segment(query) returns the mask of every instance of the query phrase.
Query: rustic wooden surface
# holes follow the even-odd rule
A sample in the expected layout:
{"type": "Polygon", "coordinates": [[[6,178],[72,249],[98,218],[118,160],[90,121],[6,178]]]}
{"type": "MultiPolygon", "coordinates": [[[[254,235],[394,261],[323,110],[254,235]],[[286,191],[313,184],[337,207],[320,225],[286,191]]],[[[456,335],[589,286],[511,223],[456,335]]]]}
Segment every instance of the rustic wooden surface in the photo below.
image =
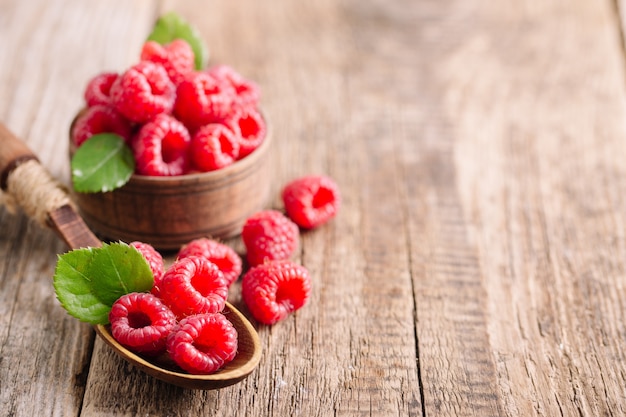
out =
{"type": "MultiPolygon", "coordinates": [[[[0,208],[0,414],[12,416],[204,415],[273,416],[617,416],[626,414],[626,69],[620,17],[625,11],[618,0],[543,0],[494,2],[490,0],[347,0],[304,2],[129,0],[0,0],[0,118],[38,153],[43,164],[60,180],[68,182],[66,133],[88,78],[103,70],[121,70],[134,62],[156,16],[173,9],[195,24],[211,49],[211,62],[227,63],[262,85],[263,103],[274,129],[273,207],[280,208],[280,184],[305,173],[325,173],[336,179],[343,192],[343,210],[332,223],[303,235],[299,259],[313,275],[313,293],[310,305],[275,327],[258,327],[265,351],[259,368],[243,383],[218,391],[187,391],[155,381],[117,359],[89,328],[65,314],[54,297],[51,280],[57,254],[67,250],[51,231],[40,229],[22,215],[0,208]]],[[[235,238],[228,242],[241,252],[241,243],[235,238]]],[[[236,287],[230,300],[240,303],[236,287]]]]}

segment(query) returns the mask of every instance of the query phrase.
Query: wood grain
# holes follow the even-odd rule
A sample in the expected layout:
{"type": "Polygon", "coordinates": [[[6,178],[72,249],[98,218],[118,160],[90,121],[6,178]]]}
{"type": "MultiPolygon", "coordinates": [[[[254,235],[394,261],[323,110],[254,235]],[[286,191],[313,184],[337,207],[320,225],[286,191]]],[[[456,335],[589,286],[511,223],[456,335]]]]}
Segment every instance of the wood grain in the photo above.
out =
{"type": "Polygon", "coordinates": [[[624,359],[623,341],[624,295],[623,217],[624,165],[624,76],[618,29],[611,2],[554,2],[534,2],[509,8],[485,6],[467,13],[464,18],[473,22],[463,45],[458,45],[441,65],[441,75],[446,85],[446,117],[456,120],[458,185],[466,212],[471,222],[471,237],[478,247],[488,295],[489,334],[497,369],[500,390],[507,415],[623,415],[624,359]]]}
{"type": "MultiPolygon", "coordinates": [[[[439,416],[519,416],[622,415],[626,413],[624,348],[626,228],[625,66],[620,16],[624,14],[621,0],[558,0],[493,2],[486,0],[419,1],[346,0],[307,2],[201,1],[32,1],[0,0],[0,95],[1,119],[31,146],[54,175],[67,181],[66,131],[80,104],[85,80],[106,68],[120,70],[134,61],[153,20],[164,11],[175,10],[195,24],[209,45],[212,63],[226,63],[261,84],[263,106],[273,126],[272,207],[280,209],[279,189],[289,180],[308,173],[324,173],[338,180],[344,201],[338,218],[319,229],[302,234],[298,259],[313,275],[313,297],[306,307],[279,325],[258,328],[265,352],[258,369],[242,383],[213,393],[184,390],[153,380],[123,362],[57,305],[50,282],[56,254],[65,248],[51,234],[0,208],[0,409],[10,415],[30,415],[439,416]]],[[[229,299],[242,310],[237,283],[229,299]]],[[[236,238],[226,241],[243,254],[242,243],[236,238]]]]}

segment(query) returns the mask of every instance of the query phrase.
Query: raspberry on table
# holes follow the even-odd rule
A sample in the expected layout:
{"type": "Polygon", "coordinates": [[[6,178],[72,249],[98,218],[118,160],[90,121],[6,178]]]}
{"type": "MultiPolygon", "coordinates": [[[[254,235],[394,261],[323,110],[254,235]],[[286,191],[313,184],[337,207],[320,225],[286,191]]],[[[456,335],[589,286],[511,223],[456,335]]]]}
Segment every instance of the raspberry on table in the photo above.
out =
{"type": "Polygon", "coordinates": [[[148,41],[144,43],[140,56],[141,60],[154,62],[163,66],[174,85],[178,85],[186,75],[194,70],[194,54],[190,45],[185,41],[181,39],[176,39],[166,45],[162,45],[154,41],[148,41]]]}
{"type": "Polygon", "coordinates": [[[130,123],[121,116],[117,111],[110,107],[103,105],[95,105],[86,109],[77,119],[72,128],[71,136],[74,143],[77,147],[81,146],[85,141],[95,134],[106,133],[113,133],[119,135],[128,143],[132,135],[132,129],[130,123]]]}
{"type": "Polygon", "coordinates": [[[136,353],[142,353],[150,355],[157,355],[165,351],[167,337],[177,323],[174,313],[162,303],[160,299],[149,293],[130,293],[120,297],[113,305],[109,314],[112,335],[119,343],[136,353]]]}
{"type": "Polygon", "coordinates": [[[298,225],[303,228],[308,229],[314,228],[328,221],[336,215],[340,206],[340,197],[339,188],[335,182],[329,177],[320,175],[311,175],[296,179],[286,185],[283,190],[282,197],[287,215],[298,225]]]}
{"type": "Polygon", "coordinates": [[[229,246],[214,240],[206,238],[198,238],[183,246],[178,252],[177,259],[181,259],[191,256],[200,256],[215,264],[223,274],[227,281],[229,286],[236,281],[242,271],[242,261],[238,254],[229,246]]]}
{"type": "Polygon", "coordinates": [[[237,331],[229,320],[222,313],[192,315],[183,319],[170,334],[167,339],[167,350],[170,356],[179,367],[192,374],[210,374],[217,371],[235,358],[238,346],[237,331]]]}
{"type": "Polygon", "coordinates": [[[161,281],[160,296],[164,303],[180,318],[195,314],[222,312],[228,293],[228,284],[226,278],[215,264],[201,257],[191,256],[176,261],[165,272],[161,281]]]}
{"type": "Polygon", "coordinates": [[[114,105],[118,112],[130,120],[137,123],[143,123],[147,122],[159,114],[171,112],[174,104],[176,90],[165,69],[160,65],[147,61],[143,61],[131,67],[116,79],[112,86],[110,94],[114,105]]]}
{"type": "Polygon", "coordinates": [[[299,231],[297,225],[279,211],[273,210],[266,210],[255,213],[246,220],[242,229],[242,239],[245,245],[247,252],[247,258],[250,265],[253,266],[261,264],[268,260],[277,260],[290,258],[297,248],[299,243],[299,231]]]}
{"type": "Polygon", "coordinates": [[[101,105],[112,106],[113,104],[110,95],[110,91],[113,84],[120,74],[112,72],[104,72],[93,77],[88,83],[84,93],[84,98],[86,103],[89,107],[97,105],[101,105]]]}
{"type": "Polygon", "coordinates": [[[146,260],[153,274],[154,280],[154,284],[151,293],[154,295],[158,296],[161,281],[164,270],[164,262],[161,254],[150,244],[138,241],[134,241],[128,244],[138,250],[146,260]]]}
{"type": "Polygon", "coordinates": [[[203,125],[220,121],[226,118],[230,112],[234,94],[230,85],[221,83],[209,74],[205,72],[199,72],[195,71],[186,75],[177,87],[176,94],[176,100],[174,106],[174,115],[186,125],[190,131],[194,131],[203,125]]]}
{"type": "Polygon", "coordinates": [[[204,172],[216,170],[225,167],[234,163],[238,158],[240,146],[238,138],[233,131],[226,126],[220,123],[210,123],[202,127],[196,132],[191,141],[191,158],[194,165],[197,169],[204,172]]]}
{"type": "Polygon", "coordinates": [[[242,298],[253,316],[260,323],[271,325],[283,319],[293,312],[304,306],[310,297],[311,287],[310,275],[306,268],[287,260],[267,262],[252,268],[244,275],[242,282],[242,298]]]}
{"type": "Polygon", "coordinates": [[[258,105],[260,98],[260,90],[257,84],[245,78],[231,67],[230,66],[221,64],[209,68],[207,72],[217,80],[228,85],[232,86],[235,97],[235,103],[242,107],[255,107],[258,105]]]}
{"type": "Polygon", "coordinates": [[[189,158],[190,135],[185,126],[179,121],[170,115],[160,114],[151,121],[143,125],[131,144],[136,163],[136,172],[141,175],[160,176],[170,176],[183,175],[188,170],[189,158]]]}
{"type": "Polygon", "coordinates": [[[256,108],[250,107],[240,107],[226,120],[225,124],[235,133],[239,140],[239,149],[238,160],[246,156],[259,147],[265,138],[266,134],[266,125],[264,120],[260,113],[256,108]]]}

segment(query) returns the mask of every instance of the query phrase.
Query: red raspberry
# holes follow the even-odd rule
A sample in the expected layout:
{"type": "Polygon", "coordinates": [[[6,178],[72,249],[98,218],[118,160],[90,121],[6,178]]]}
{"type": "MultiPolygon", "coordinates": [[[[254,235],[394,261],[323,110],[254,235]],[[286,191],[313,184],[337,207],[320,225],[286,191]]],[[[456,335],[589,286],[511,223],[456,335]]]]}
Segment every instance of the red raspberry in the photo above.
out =
{"type": "Polygon", "coordinates": [[[168,44],[162,45],[154,41],[148,41],[143,45],[141,53],[141,60],[153,62],[162,65],[165,69],[171,81],[177,86],[186,75],[194,70],[194,54],[192,49],[188,43],[181,39],[176,39],[168,44]]]}
{"type": "Polygon", "coordinates": [[[234,359],[238,348],[237,331],[229,320],[221,313],[201,314],[187,317],[180,322],[167,338],[167,350],[174,361],[184,370],[192,374],[212,374],[234,359]]]}
{"type": "Polygon", "coordinates": [[[223,274],[227,281],[229,286],[238,278],[242,270],[242,261],[238,254],[230,247],[217,241],[205,238],[200,238],[192,241],[181,248],[177,256],[178,260],[184,258],[191,256],[200,256],[215,264],[223,274]]]}
{"type": "Polygon", "coordinates": [[[246,107],[257,107],[260,97],[260,89],[255,83],[245,78],[235,71],[232,67],[225,65],[216,65],[208,70],[209,74],[219,81],[233,87],[235,96],[235,101],[239,106],[246,107]]]}
{"type": "Polygon", "coordinates": [[[176,325],[176,316],[155,296],[148,293],[129,293],[119,298],[113,305],[109,314],[112,335],[122,345],[135,352],[156,355],[164,351],[167,337],[176,325]]]}
{"type": "Polygon", "coordinates": [[[256,320],[262,323],[270,325],[283,319],[293,312],[303,307],[310,297],[311,287],[310,277],[307,269],[302,266],[287,260],[267,262],[252,268],[244,275],[242,282],[242,297],[248,308],[256,320]]]}
{"type": "Polygon", "coordinates": [[[206,172],[222,168],[234,163],[238,156],[239,152],[239,141],[237,136],[226,126],[220,123],[211,123],[200,128],[193,137],[191,143],[191,157],[195,167],[201,171],[206,172]]]}
{"type": "Polygon", "coordinates": [[[165,69],[161,66],[149,61],[143,61],[130,68],[115,81],[111,88],[111,97],[116,109],[129,120],[139,123],[145,123],[161,113],[170,113],[173,107],[175,98],[175,87],[169,78],[165,69]]]}
{"type": "Polygon", "coordinates": [[[72,128],[72,140],[76,146],[80,146],[93,135],[101,133],[112,133],[117,134],[123,138],[126,142],[129,142],[132,132],[130,124],[118,113],[112,108],[102,105],[95,105],[89,108],[79,116],[72,128]]]}
{"type": "Polygon", "coordinates": [[[143,125],[141,129],[132,142],[133,153],[136,161],[136,172],[141,175],[160,176],[169,176],[182,175],[187,171],[189,146],[191,141],[189,134],[185,126],[173,117],[165,114],[160,114],[153,120],[143,125]]]}
{"type": "Polygon", "coordinates": [[[176,261],[165,273],[161,281],[161,289],[160,294],[161,298],[179,318],[195,314],[208,313],[216,313],[223,310],[228,293],[228,284],[225,277],[216,265],[203,258],[195,256],[190,256],[176,261]]]}
{"type": "Polygon", "coordinates": [[[158,297],[160,285],[164,271],[164,262],[161,255],[152,245],[138,241],[134,241],[129,244],[140,252],[146,260],[153,274],[154,280],[153,288],[150,292],[158,297]]]}
{"type": "Polygon", "coordinates": [[[305,176],[289,183],[283,190],[282,197],[287,215],[297,224],[301,227],[309,229],[319,226],[334,217],[338,212],[340,205],[340,197],[339,188],[333,180],[325,176],[305,176]]]}
{"type": "Polygon", "coordinates": [[[242,238],[247,250],[247,258],[250,265],[255,266],[263,263],[268,260],[274,260],[287,259],[294,253],[298,246],[299,242],[299,231],[297,225],[290,220],[279,211],[271,210],[266,210],[254,214],[246,220],[242,230],[242,238]]]}
{"type": "Polygon", "coordinates": [[[266,133],[266,127],[265,122],[260,113],[254,107],[242,107],[232,114],[226,121],[227,126],[236,134],[239,139],[239,150],[238,159],[245,157],[257,148],[264,140],[266,133]]]}
{"type": "Polygon", "coordinates": [[[106,72],[98,75],[91,79],[88,83],[84,93],[84,97],[88,107],[98,105],[102,105],[113,106],[110,94],[110,88],[118,77],[117,73],[106,72]]]}
{"type": "Polygon", "coordinates": [[[190,130],[194,130],[206,124],[220,121],[226,118],[230,112],[233,98],[232,87],[223,83],[218,82],[214,77],[204,72],[191,72],[185,77],[178,86],[176,93],[177,95],[174,107],[174,113],[178,119],[182,121],[190,130]]]}

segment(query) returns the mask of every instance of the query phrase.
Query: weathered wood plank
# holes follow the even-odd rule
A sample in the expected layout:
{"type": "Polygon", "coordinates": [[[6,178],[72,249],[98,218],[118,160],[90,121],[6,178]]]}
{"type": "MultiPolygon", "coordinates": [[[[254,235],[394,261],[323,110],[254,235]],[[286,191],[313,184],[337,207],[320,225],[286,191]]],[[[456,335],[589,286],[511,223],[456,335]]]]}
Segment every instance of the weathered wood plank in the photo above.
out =
{"type": "MultiPolygon", "coordinates": [[[[265,351],[259,370],[241,385],[213,393],[165,391],[162,385],[133,374],[133,384],[112,385],[106,375],[116,374],[115,370],[98,368],[99,378],[90,379],[84,410],[89,414],[107,414],[110,398],[118,398],[115,410],[132,413],[161,413],[167,415],[187,415],[192,409],[200,414],[249,415],[421,415],[415,341],[413,296],[405,241],[396,239],[399,218],[390,216],[401,203],[399,195],[387,196],[386,177],[399,175],[393,162],[365,150],[376,139],[372,130],[366,143],[357,135],[363,119],[350,117],[351,101],[358,100],[358,92],[349,91],[345,78],[351,75],[343,70],[351,66],[348,41],[353,27],[343,27],[345,15],[358,6],[324,2],[305,5],[284,1],[268,7],[254,2],[213,2],[207,6],[206,19],[195,19],[194,14],[205,2],[189,2],[165,4],[164,9],[174,8],[196,24],[208,43],[213,63],[228,63],[263,87],[263,105],[270,117],[275,136],[274,207],[280,208],[279,187],[293,177],[309,173],[325,173],[337,179],[344,193],[344,207],[338,219],[321,229],[303,234],[299,260],[312,272],[314,289],[311,303],[292,318],[271,328],[259,328],[265,351]],[[137,400],[138,386],[151,401],[137,400]]],[[[366,114],[367,122],[375,129],[377,113],[366,114]]],[[[112,363],[108,357],[100,365],[112,363]]],[[[238,299],[234,289],[233,302],[238,299]]]]}
{"type": "MultiPolygon", "coordinates": [[[[356,114],[373,114],[371,123],[364,123],[355,136],[369,138],[369,142],[361,147],[369,150],[372,166],[375,158],[386,159],[398,169],[388,173],[381,166],[381,184],[377,188],[383,191],[371,204],[393,194],[399,195],[401,203],[397,205],[395,213],[380,212],[377,217],[394,231],[396,239],[408,248],[410,256],[407,266],[413,283],[420,378],[422,385],[424,414],[442,416],[500,416],[503,412],[495,365],[488,336],[487,297],[475,244],[470,240],[466,215],[458,190],[458,174],[455,167],[455,148],[454,119],[447,119],[443,113],[442,87],[447,86],[439,81],[440,62],[454,46],[463,42],[465,26],[457,24],[462,10],[457,2],[425,2],[410,8],[378,3],[353,17],[358,23],[360,40],[370,53],[361,57],[360,64],[370,72],[355,79],[352,90],[361,94],[351,110],[356,114]],[[379,85],[372,83],[375,75],[380,76],[379,85]]],[[[388,243],[392,235],[382,241],[388,243]]]]}
{"type": "MultiPolygon", "coordinates": [[[[174,9],[197,25],[210,47],[213,63],[227,63],[262,85],[263,104],[275,131],[273,207],[280,208],[280,185],[299,175],[315,172],[333,175],[343,190],[343,208],[337,220],[303,236],[298,259],[311,271],[315,285],[310,305],[277,326],[258,328],[266,351],[258,370],[242,383],[216,392],[187,391],[156,381],[124,363],[94,337],[91,329],[66,315],[55,300],[50,282],[56,254],[65,248],[52,234],[0,208],[0,410],[7,415],[307,415],[318,416],[343,415],[620,415],[625,413],[624,295],[626,200],[624,63],[615,10],[611,1],[559,0],[497,3],[485,0],[400,2],[368,1],[273,2],[271,7],[255,1],[51,1],[27,2],[0,0],[0,114],[3,121],[32,147],[55,176],[67,180],[66,133],[88,78],[105,69],[121,70],[133,62],[156,15],[174,9]]],[[[242,253],[240,240],[228,241],[242,253]]],[[[230,297],[238,305],[237,285],[230,297]]]]}
{"type": "MultiPolygon", "coordinates": [[[[82,87],[90,77],[105,69],[121,70],[128,60],[126,42],[137,34],[142,39],[154,16],[154,7],[150,2],[105,1],[84,3],[79,1],[53,2],[23,2],[1,1],[0,6],[0,63],[0,116],[3,122],[35,151],[44,165],[58,178],[67,179],[67,133],[72,116],[81,106],[82,87]],[[98,49],[113,51],[108,54],[93,54],[98,49]]],[[[62,415],[80,415],[94,340],[93,330],[64,313],[55,297],[51,282],[57,254],[67,249],[50,231],[42,230],[18,213],[14,215],[0,207],[0,410],[3,415],[29,416],[62,415]]]]}
{"type": "Polygon", "coordinates": [[[440,62],[441,97],[445,97],[445,118],[454,121],[455,156],[462,206],[472,226],[469,234],[479,249],[480,261],[488,294],[489,333],[497,368],[499,386],[507,415],[622,415],[624,411],[624,280],[624,156],[624,123],[625,107],[623,59],[612,2],[558,1],[497,4],[479,0],[458,19],[466,41],[450,50],[440,62]]]}

